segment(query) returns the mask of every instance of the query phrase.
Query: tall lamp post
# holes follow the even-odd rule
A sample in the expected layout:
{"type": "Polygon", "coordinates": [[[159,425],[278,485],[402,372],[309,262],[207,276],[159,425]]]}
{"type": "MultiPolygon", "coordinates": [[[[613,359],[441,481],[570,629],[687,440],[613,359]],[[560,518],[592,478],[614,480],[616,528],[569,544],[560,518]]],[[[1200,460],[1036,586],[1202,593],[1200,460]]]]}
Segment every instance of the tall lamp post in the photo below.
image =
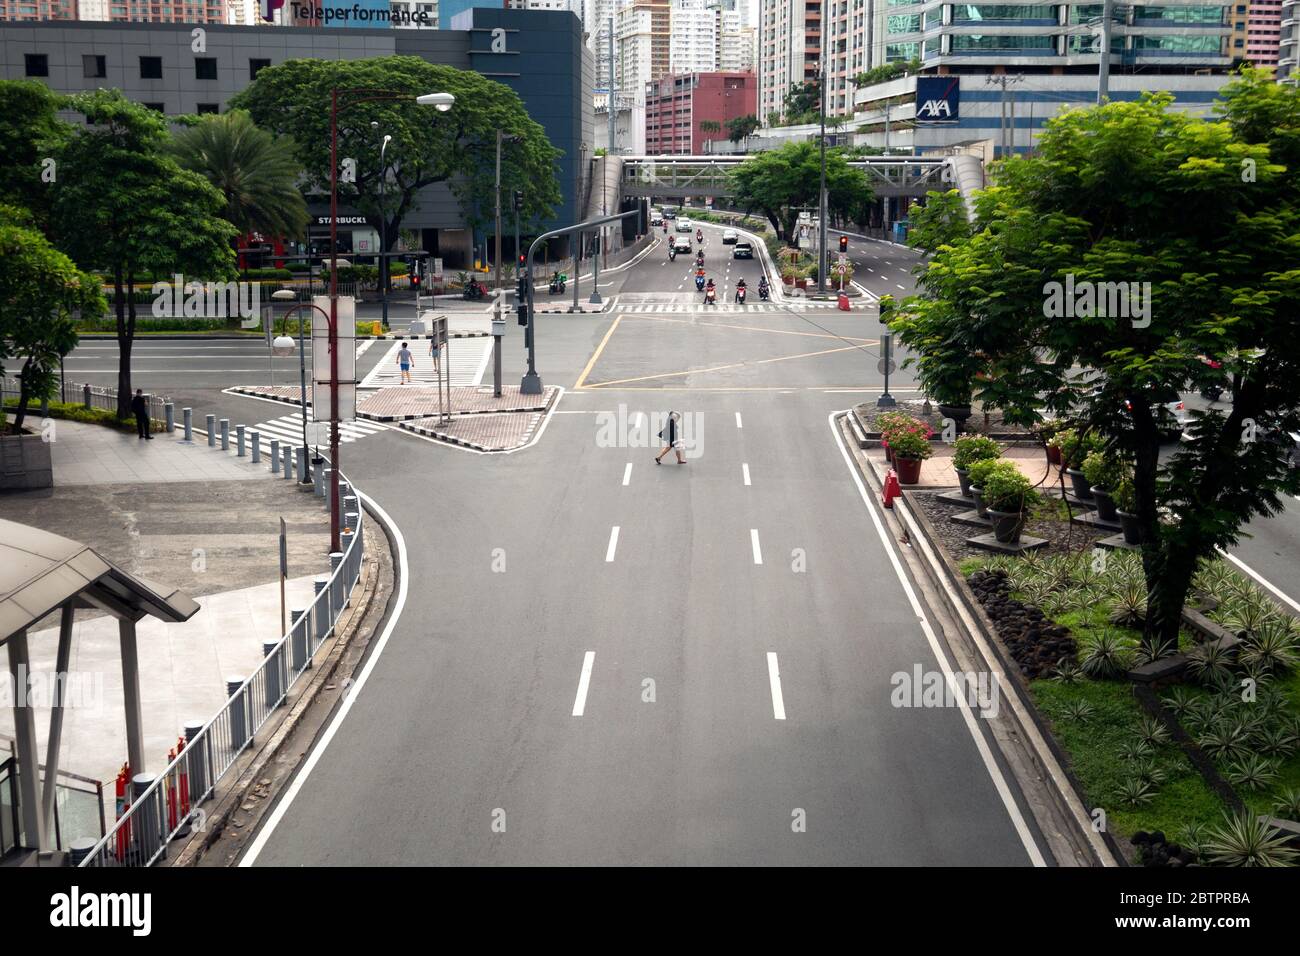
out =
{"type": "MultiPolygon", "coordinates": [[[[385,161],[385,154],[387,146],[393,137],[387,134],[383,138],[381,145],[380,186],[381,198],[380,206],[381,212],[381,237],[380,275],[382,307],[382,326],[385,332],[389,330],[389,291],[391,267],[388,255],[389,246],[387,236],[386,193],[387,167],[385,161]]],[[[377,128],[379,123],[372,123],[372,128],[377,128]]]]}
{"type": "MultiPolygon", "coordinates": [[[[302,444],[301,453],[303,461],[307,461],[308,454],[306,397],[304,322],[300,316],[298,335],[298,349],[300,360],[300,411],[302,419],[302,444]]],[[[303,303],[287,309],[282,318],[282,322],[286,323],[290,315],[302,309],[313,309],[321,314],[328,322],[329,315],[313,303],[303,303]]],[[[283,301],[296,299],[297,292],[287,289],[281,289],[271,294],[273,299],[283,301]]],[[[276,345],[282,348],[287,343],[292,348],[292,339],[284,334],[275,339],[276,345]]],[[[302,483],[310,483],[312,479],[310,468],[303,468],[302,483]]]]}
{"type": "Polygon", "coordinates": [[[503,321],[501,311],[501,303],[504,292],[501,273],[502,266],[501,217],[501,159],[503,143],[517,143],[521,137],[496,129],[495,178],[495,270],[496,292],[494,308],[494,397],[501,397],[502,357],[502,337],[503,321]]]}
{"type": "Polygon", "coordinates": [[[422,105],[431,105],[441,112],[449,111],[456,100],[452,94],[442,92],[419,95],[390,90],[360,88],[346,89],[332,88],[331,93],[330,138],[330,262],[328,346],[330,353],[330,446],[331,476],[329,493],[331,501],[330,552],[340,552],[340,505],[338,491],[339,467],[339,405],[338,316],[337,267],[334,263],[337,255],[338,188],[338,122],[341,96],[354,96],[341,106],[346,107],[370,101],[413,101],[422,105]]]}
{"type": "Polygon", "coordinates": [[[826,279],[827,265],[827,212],[826,179],[826,110],[825,89],[826,85],[825,64],[825,44],[823,44],[818,70],[820,129],[820,173],[819,196],[818,257],[818,295],[825,295],[827,291],[826,279]]]}

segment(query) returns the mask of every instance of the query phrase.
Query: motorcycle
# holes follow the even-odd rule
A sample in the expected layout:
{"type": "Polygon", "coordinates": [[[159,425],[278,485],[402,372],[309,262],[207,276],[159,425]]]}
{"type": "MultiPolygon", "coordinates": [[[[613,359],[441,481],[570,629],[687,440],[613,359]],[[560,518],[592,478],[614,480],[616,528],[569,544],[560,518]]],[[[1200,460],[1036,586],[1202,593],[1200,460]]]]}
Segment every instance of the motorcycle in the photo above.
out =
{"type": "Polygon", "coordinates": [[[701,274],[697,274],[695,278],[695,284],[698,291],[703,291],[705,284],[705,277],[701,274]]]}
{"type": "Polygon", "coordinates": [[[704,304],[707,305],[716,305],[716,288],[708,288],[705,293],[704,304]]]}
{"type": "Polygon", "coordinates": [[[670,246],[669,253],[669,260],[674,261],[676,257],[677,253],[675,247],[670,246]]]}
{"type": "Polygon", "coordinates": [[[697,229],[696,236],[696,243],[703,243],[703,237],[702,230],[697,229]]]}
{"type": "Polygon", "coordinates": [[[769,301],[770,297],[769,288],[765,282],[759,285],[758,293],[761,301],[769,301]]]}
{"type": "Polygon", "coordinates": [[[556,273],[550,278],[549,289],[549,294],[563,294],[566,289],[566,282],[567,278],[566,274],[556,273]]]}
{"type": "Polygon", "coordinates": [[[486,288],[476,280],[472,279],[464,287],[462,295],[465,300],[478,300],[483,298],[486,294],[486,288]]]}
{"type": "Polygon", "coordinates": [[[744,286],[737,286],[735,293],[735,300],[737,304],[743,305],[745,302],[747,292],[747,288],[744,286]]]}
{"type": "Polygon", "coordinates": [[[702,252],[697,254],[696,261],[696,267],[703,267],[705,261],[704,256],[702,252]]]}

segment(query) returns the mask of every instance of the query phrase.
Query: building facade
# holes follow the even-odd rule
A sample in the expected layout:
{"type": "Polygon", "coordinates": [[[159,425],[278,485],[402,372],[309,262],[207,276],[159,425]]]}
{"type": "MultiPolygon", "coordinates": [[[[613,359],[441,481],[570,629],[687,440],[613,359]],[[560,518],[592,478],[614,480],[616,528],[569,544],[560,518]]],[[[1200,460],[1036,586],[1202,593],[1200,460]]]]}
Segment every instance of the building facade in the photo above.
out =
{"type": "Polygon", "coordinates": [[[820,63],[822,30],[821,16],[822,0],[760,0],[758,71],[758,119],[765,123],[772,114],[782,112],[785,97],[792,87],[816,78],[820,63]]]}
{"type": "Polygon", "coordinates": [[[75,20],[79,19],[78,0],[0,0],[0,21],[26,21],[75,20]]]}
{"type": "Polygon", "coordinates": [[[1277,74],[1279,81],[1295,83],[1300,74],[1300,0],[1284,0],[1281,9],[1278,68],[1277,74]]]}
{"type": "Polygon", "coordinates": [[[645,151],[652,155],[682,154],[699,155],[712,151],[712,143],[725,143],[728,135],[726,125],[728,121],[754,113],[757,105],[757,79],[753,73],[732,73],[715,72],[665,76],[646,88],[645,151]]]}
{"type": "MultiPolygon", "coordinates": [[[[580,23],[572,13],[479,8],[462,14],[455,29],[423,30],[361,29],[342,31],[313,28],[246,27],[217,25],[207,28],[205,53],[193,52],[189,24],[13,23],[0,32],[0,79],[38,78],[58,92],[72,93],[104,87],[121,89],[128,98],[170,115],[219,112],[261,69],[293,59],[355,60],[390,55],[415,55],[429,62],[477,72],[510,87],[561,154],[556,167],[563,201],[551,220],[539,224],[543,230],[573,223],[581,160],[592,140],[591,61],[583,45],[580,23]],[[504,30],[505,49],[493,51],[493,30],[504,30]],[[99,75],[91,76],[87,64],[95,64],[99,75]]],[[[456,268],[472,263],[474,249],[483,247],[484,237],[471,235],[460,207],[445,183],[423,189],[402,228],[419,232],[423,247],[456,268]]],[[[349,208],[340,209],[344,248],[351,250],[372,235],[375,227],[349,208]]],[[[317,241],[329,230],[328,202],[312,202],[311,237],[317,241]]]]}
{"type": "Polygon", "coordinates": [[[1282,0],[1251,0],[1248,7],[1247,44],[1247,59],[1256,66],[1277,69],[1281,31],[1282,0]]]}

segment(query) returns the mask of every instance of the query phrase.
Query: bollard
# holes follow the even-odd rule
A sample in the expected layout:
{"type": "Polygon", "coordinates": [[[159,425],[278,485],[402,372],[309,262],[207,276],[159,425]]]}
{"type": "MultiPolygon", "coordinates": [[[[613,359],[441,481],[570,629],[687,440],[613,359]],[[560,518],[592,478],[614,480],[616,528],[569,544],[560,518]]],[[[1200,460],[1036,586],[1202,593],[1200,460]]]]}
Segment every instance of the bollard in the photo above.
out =
{"type": "Polygon", "coordinates": [[[229,451],[230,443],[229,426],[230,424],[228,419],[220,419],[220,429],[221,447],[223,451],[229,451]]]}
{"type": "Polygon", "coordinates": [[[354,495],[348,495],[342,499],[341,506],[341,511],[347,518],[344,523],[344,527],[354,530],[359,526],[353,522],[359,510],[357,497],[354,495]]]}
{"type": "Polygon", "coordinates": [[[333,468],[322,468],[324,479],[322,493],[326,510],[330,510],[330,485],[332,480],[333,468]]]}
{"type": "Polygon", "coordinates": [[[81,863],[90,853],[99,841],[92,837],[75,839],[70,843],[68,852],[67,865],[71,867],[79,867],[81,863]]]}
{"type": "Polygon", "coordinates": [[[279,442],[277,438],[270,441],[270,450],[269,454],[270,460],[270,470],[272,474],[278,474],[279,466],[279,442]]]}
{"type": "Polygon", "coordinates": [[[283,684],[281,677],[283,655],[275,653],[280,641],[264,641],[262,646],[264,657],[269,659],[264,662],[265,684],[265,702],[268,710],[279,706],[282,702],[282,689],[283,684]]]}
{"type": "Polygon", "coordinates": [[[292,479],[294,470],[293,467],[293,448],[287,444],[282,447],[282,476],[286,479],[292,479]]]}
{"type": "Polygon", "coordinates": [[[83,386],[83,403],[86,409],[92,408],[92,394],[91,387],[88,383],[83,386]]]}
{"type": "Polygon", "coordinates": [[[184,436],[183,441],[186,443],[193,443],[192,409],[187,407],[183,409],[183,420],[184,436]]]}
{"type": "Polygon", "coordinates": [[[138,865],[145,865],[162,846],[164,833],[162,816],[160,812],[159,801],[163,788],[157,788],[147,800],[141,800],[142,796],[157,779],[153,774],[139,773],[132,778],[133,799],[132,808],[137,807],[131,829],[135,850],[139,855],[136,861],[138,865]]]}
{"type": "Polygon", "coordinates": [[[352,546],[356,535],[353,523],[356,518],[356,514],[346,514],[346,529],[340,533],[340,544],[346,556],[344,564],[344,585],[345,603],[350,603],[350,594],[356,580],[355,554],[352,546]]]}
{"type": "MultiPolygon", "coordinates": [[[[321,644],[325,639],[332,625],[333,613],[329,603],[327,594],[326,599],[319,599],[315,601],[314,605],[312,636],[314,642],[313,649],[321,644]]],[[[318,575],[313,582],[314,593],[318,596],[328,587],[329,575],[318,575]]],[[[307,665],[310,666],[310,657],[307,665]]]]}
{"type": "Polygon", "coordinates": [[[245,436],[246,426],[240,423],[236,428],[237,457],[244,457],[246,453],[246,434],[245,436]]]}
{"type": "Polygon", "coordinates": [[[306,668],[308,660],[307,651],[309,624],[309,615],[306,609],[290,610],[291,631],[290,646],[291,652],[290,663],[293,674],[298,674],[306,668]]]}
{"type": "MultiPolygon", "coordinates": [[[[188,750],[187,759],[188,792],[191,806],[196,806],[206,795],[208,788],[208,743],[211,737],[205,737],[198,745],[188,750]]],[[[187,747],[198,737],[204,726],[203,721],[189,721],[184,724],[184,737],[187,747]]]]}
{"type": "Polygon", "coordinates": [[[314,493],[318,498],[324,494],[324,487],[325,469],[321,467],[319,461],[314,461],[315,466],[312,471],[314,486],[314,493]]]}
{"type": "Polygon", "coordinates": [[[247,726],[247,708],[245,696],[241,690],[244,683],[244,678],[227,676],[226,681],[227,692],[230,699],[229,704],[229,729],[231,749],[233,754],[240,752],[249,740],[247,726]]]}
{"type": "Polygon", "coordinates": [[[344,589],[345,575],[341,573],[334,573],[341,565],[344,559],[344,552],[331,552],[329,557],[332,576],[331,597],[331,605],[335,622],[346,605],[346,593],[344,589]]]}
{"type": "Polygon", "coordinates": [[[168,433],[174,433],[175,427],[175,412],[173,403],[169,402],[164,405],[165,423],[165,431],[168,433]]]}
{"type": "Polygon", "coordinates": [[[296,453],[297,468],[296,471],[298,482],[306,484],[309,478],[307,457],[305,448],[297,448],[296,453]]]}
{"type": "Polygon", "coordinates": [[[205,415],[207,442],[208,446],[215,448],[216,436],[215,419],[215,415],[211,414],[205,415]]]}

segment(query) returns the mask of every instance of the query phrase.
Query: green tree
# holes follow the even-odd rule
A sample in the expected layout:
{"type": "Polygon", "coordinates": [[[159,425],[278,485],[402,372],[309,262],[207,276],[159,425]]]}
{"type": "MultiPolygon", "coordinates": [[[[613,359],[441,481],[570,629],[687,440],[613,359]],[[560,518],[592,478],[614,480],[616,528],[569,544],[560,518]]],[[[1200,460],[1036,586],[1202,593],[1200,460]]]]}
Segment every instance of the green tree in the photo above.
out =
{"type": "Polygon", "coordinates": [[[909,213],[908,241],[910,245],[932,254],[940,248],[969,238],[972,231],[965,204],[958,189],[952,189],[942,193],[934,191],[928,192],[924,206],[913,206],[909,213]]]}
{"type": "Polygon", "coordinates": [[[127,419],[131,394],[131,352],[135,333],[136,305],[132,291],[137,277],[174,272],[207,280],[233,278],[235,228],[221,217],[226,205],[223,195],[199,174],[181,168],[169,153],[170,138],[163,117],[151,109],[127,100],[119,90],[103,90],[71,96],[68,104],[88,121],[72,131],[59,156],[59,184],[53,199],[52,220],[58,245],[83,268],[103,270],[111,276],[115,297],[119,358],[117,415],[127,419]]]}
{"type": "Polygon", "coordinates": [[[740,144],[757,130],[760,124],[757,118],[753,113],[748,115],[731,119],[726,124],[729,141],[735,144],[740,144]]]}
{"type": "MultiPolygon", "coordinates": [[[[21,359],[19,397],[13,430],[20,434],[30,400],[45,400],[54,394],[60,362],[76,345],[75,318],[99,317],[106,309],[98,278],[79,270],[67,256],[60,252],[35,228],[29,213],[12,206],[0,205],[0,377],[5,373],[4,364],[13,359],[21,359]]],[[[0,426],[4,421],[4,412],[0,409],[0,426]]]]}
{"type": "Polygon", "coordinates": [[[29,210],[39,228],[44,229],[47,223],[50,200],[58,181],[58,167],[44,161],[55,158],[69,127],[56,117],[65,99],[37,80],[0,81],[0,143],[4,144],[4,162],[0,166],[0,203],[13,205],[29,210]]]}
{"type": "Polygon", "coordinates": [[[502,151],[502,191],[507,198],[516,188],[524,193],[524,223],[550,218],[561,200],[555,164],[561,152],[550,145],[541,126],[529,117],[519,97],[508,87],[474,72],[433,64],[415,56],[389,56],[353,61],[291,60],[267,69],[229,102],[232,108],[247,109],[259,126],[292,138],[310,190],[327,196],[330,186],[330,130],[331,90],[397,91],[408,98],[355,102],[361,95],[340,97],[338,157],[356,159],[355,183],[339,182],[339,198],[376,221],[387,220],[383,234],[395,243],[403,220],[415,207],[420,189],[445,181],[460,202],[466,220],[475,228],[485,223],[493,206],[496,131],[500,129],[522,138],[502,151]],[[435,92],[453,93],[457,102],[446,114],[416,103],[415,96],[435,92]],[[386,170],[379,168],[383,136],[393,136],[384,155],[386,170]],[[388,175],[381,209],[381,180],[388,175]]]}
{"type": "Polygon", "coordinates": [[[1300,355],[1294,348],[1300,317],[1300,176],[1273,159],[1293,149],[1300,131],[1300,90],[1273,84],[1265,71],[1247,70],[1225,90],[1221,121],[1206,121],[1171,111],[1169,94],[1146,95],[1141,101],[1066,112],[1050,120],[1035,157],[1010,159],[1000,168],[996,185],[978,195],[972,232],[938,247],[920,282],[923,293],[906,302],[891,325],[919,356],[964,374],[969,356],[978,356],[974,396],[1022,424],[1037,422],[1042,411],[1070,415],[1131,461],[1148,600],[1143,644],[1155,656],[1176,647],[1180,616],[1198,561],[1236,543],[1245,523],[1281,510],[1281,495],[1300,492],[1300,481],[1268,440],[1300,429],[1300,355]],[[1191,439],[1160,460],[1160,435],[1167,392],[1196,389],[1207,380],[1202,355],[1223,359],[1233,382],[1231,411],[1192,412],[1191,439]],[[1083,294],[1104,294],[1120,281],[1139,291],[1138,302],[1115,296],[1106,308],[1089,308],[1083,294]],[[1066,308],[1064,288],[1077,290],[1066,308]]]}
{"type": "Polygon", "coordinates": [[[224,218],[235,226],[240,236],[252,233],[298,239],[305,235],[308,213],[306,204],[297,186],[302,171],[294,155],[294,144],[288,136],[277,137],[257,126],[246,111],[233,110],[224,114],[203,116],[193,125],[177,134],[172,144],[172,152],[181,167],[201,175],[225,196],[224,218]]]}
{"type": "Polygon", "coordinates": [[[722,129],[722,125],[719,121],[707,120],[702,120],[699,124],[699,128],[702,133],[720,133],[722,129]]]}
{"type": "Polygon", "coordinates": [[[791,86],[783,101],[783,113],[788,123],[792,125],[817,121],[821,111],[819,79],[814,78],[791,86]]]}
{"type": "MultiPolygon", "coordinates": [[[[816,144],[807,141],[787,143],[777,149],[756,154],[731,172],[733,194],[736,204],[750,210],[758,209],[767,217],[779,237],[791,242],[799,207],[817,204],[820,179],[820,153],[816,144]]],[[[865,173],[850,166],[838,150],[832,149],[826,153],[826,179],[831,212],[846,211],[871,198],[871,192],[865,173]]]]}

